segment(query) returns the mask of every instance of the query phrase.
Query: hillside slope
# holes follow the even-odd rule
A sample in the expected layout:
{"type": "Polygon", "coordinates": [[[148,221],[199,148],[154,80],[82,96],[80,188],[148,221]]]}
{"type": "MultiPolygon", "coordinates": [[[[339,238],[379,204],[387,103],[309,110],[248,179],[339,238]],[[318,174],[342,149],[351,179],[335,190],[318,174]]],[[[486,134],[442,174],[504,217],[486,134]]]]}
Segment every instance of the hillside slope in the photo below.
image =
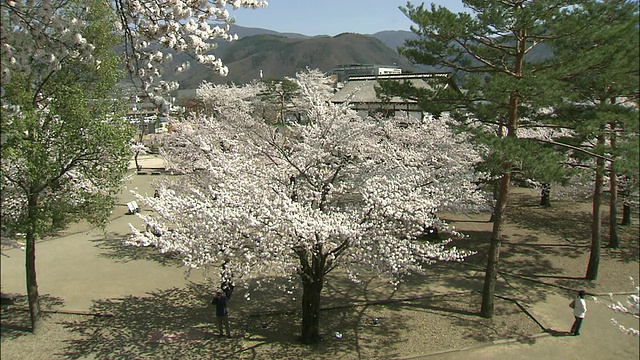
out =
{"type": "MultiPolygon", "coordinates": [[[[265,78],[281,78],[285,76],[294,76],[296,72],[309,68],[316,69],[326,72],[331,72],[336,65],[360,63],[390,65],[396,64],[406,70],[412,70],[413,66],[404,58],[381,41],[371,36],[351,33],[346,33],[331,37],[293,38],[269,34],[246,36],[235,42],[218,49],[217,54],[229,68],[229,75],[225,77],[218,76],[206,68],[196,65],[189,71],[183,74],[179,74],[175,79],[179,81],[182,89],[196,87],[203,81],[218,83],[231,83],[242,84],[260,78],[260,69],[265,78]]],[[[180,59],[182,55],[176,55],[176,61],[185,61],[180,59]]]]}

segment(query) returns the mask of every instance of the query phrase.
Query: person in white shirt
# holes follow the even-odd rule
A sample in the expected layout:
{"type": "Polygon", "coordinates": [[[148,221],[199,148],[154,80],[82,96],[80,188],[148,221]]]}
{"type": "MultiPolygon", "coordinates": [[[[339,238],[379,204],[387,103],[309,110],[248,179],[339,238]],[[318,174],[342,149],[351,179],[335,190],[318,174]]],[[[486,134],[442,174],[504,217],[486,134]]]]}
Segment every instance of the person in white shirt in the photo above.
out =
{"type": "Polygon", "coordinates": [[[586,293],[584,290],[579,290],[577,297],[573,301],[573,313],[575,320],[572,326],[571,330],[571,334],[575,336],[580,335],[580,329],[587,310],[586,302],[584,298],[586,293]]]}

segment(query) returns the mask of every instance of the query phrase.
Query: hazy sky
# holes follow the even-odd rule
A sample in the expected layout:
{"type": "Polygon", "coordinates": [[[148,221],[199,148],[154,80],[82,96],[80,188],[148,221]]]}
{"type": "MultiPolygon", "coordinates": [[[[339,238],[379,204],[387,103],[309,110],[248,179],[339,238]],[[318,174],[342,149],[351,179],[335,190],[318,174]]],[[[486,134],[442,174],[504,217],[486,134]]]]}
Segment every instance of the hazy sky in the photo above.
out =
{"type": "MultiPolygon", "coordinates": [[[[320,35],[328,35],[333,36],[346,32],[369,34],[385,30],[408,30],[413,23],[400,11],[398,7],[407,5],[407,0],[268,0],[270,6],[254,10],[243,10],[230,11],[235,18],[238,26],[262,28],[282,32],[292,32],[311,36],[320,35]]],[[[461,0],[433,0],[424,2],[428,6],[432,3],[443,6],[454,12],[464,11],[461,0]]],[[[422,3],[418,1],[409,1],[413,4],[418,5],[422,3]]]]}

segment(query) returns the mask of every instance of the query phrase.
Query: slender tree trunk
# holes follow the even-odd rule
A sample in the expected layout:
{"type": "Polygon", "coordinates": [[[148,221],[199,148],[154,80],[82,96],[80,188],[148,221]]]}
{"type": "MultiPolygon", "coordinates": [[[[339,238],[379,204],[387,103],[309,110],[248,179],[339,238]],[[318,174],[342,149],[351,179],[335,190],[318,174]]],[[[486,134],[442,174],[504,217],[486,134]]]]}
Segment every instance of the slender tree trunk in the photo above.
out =
{"type": "MultiPolygon", "coordinates": [[[[609,162],[609,182],[610,188],[609,215],[609,242],[607,246],[611,248],[619,248],[619,243],[617,223],[617,213],[618,191],[618,180],[614,161],[609,162]]],[[[609,123],[610,129],[610,143],[612,154],[616,154],[616,126],[614,122],[609,123]]]]}
{"type": "Polygon", "coordinates": [[[617,175],[615,171],[614,164],[615,163],[611,162],[610,167],[610,174],[609,178],[610,186],[609,227],[610,225],[609,234],[609,242],[607,246],[611,248],[619,248],[619,242],[617,224],[617,197],[618,190],[617,175]]]}
{"type": "MultiPolygon", "coordinates": [[[[494,294],[499,264],[499,260],[502,238],[503,224],[505,220],[505,213],[510,189],[511,171],[512,164],[506,161],[503,165],[503,174],[501,179],[497,202],[494,211],[494,219],[484,283],[481,310],[481,317],[490,318],[493,316],[494,308],[494,294]]],[[[506,136],[512,138],[517,138],[518,118],[518,108],[521,96],[518,90],[514,88],[509,95],[509,103],[505,126],[500,126],[498,135],[502,137],[506,129],[506,136]]],[[[514,67],[514,73],[517,79],[521,79],[523,75],[524,63],[524,58],[527,48],[527,30],[519,30],[516,35],[517,39],[514,67]]]]}
{"type": "Polygon", "coordinates": [[[497,203],[498,195],[500,191],[500,179],[497,179],[492,182],[492,197],[495,205],[490,217],[489,222],[494,222],[496,217],[496,212],[495,208],[497,207],[497,203]]]}
{"type": "Polygon", "coordinates": [[[141,167],[138,162],[138,158],[140,151],[136,151],[134,158],[136,169],[136,171],[140,171],[141,169],[141,167]]]}
{"type": "Polygon", "coordinates": [[[27,296],[31,325],[31,332],[36,333],[37,325],[41,315],[40,309],[38,289],[36,273],[36,241],[37,235],[36,231],[38,218],[37,217],[37,206],[38,202],[37,197],[31,196],[28,201],[28,209],[30,225],[28,230],[26,233],[26,249],[25,260],[26,278],[27,296]]]}
{"type": "Polygon", "coordinates": [[[499,264],[499,259],[502,242],[502,230],[504,222],[504,218],[510,187],[510,180],[511,176],[510,172],[506,172],[500,180],[500,188],[497,201],[494,210],[494,217],[493,228],[491,237],[484,283],[481,310],[481,317],[490,318],[493,316],[494,308],[494,296],[499,264]]]}
{"type": "MultiPolygon", "coordinates": [[[[601,203],[603,186],[604,160],[598,157],[595,179],[595,188],[593,196],[591,234],[591,243],[590,256],[586,274],[586,280],[597,280],[601,248],[601,203]]],[[[598,135],[598,145],[602,145],[604,141],[603,135],[598,135]]]]}
{"type": "Polygon", "coordinates": [[[629,202],[625,201],[623,204],[623,212],[621,225],[626,226],[631,225],[631,206],[629,202]]]}

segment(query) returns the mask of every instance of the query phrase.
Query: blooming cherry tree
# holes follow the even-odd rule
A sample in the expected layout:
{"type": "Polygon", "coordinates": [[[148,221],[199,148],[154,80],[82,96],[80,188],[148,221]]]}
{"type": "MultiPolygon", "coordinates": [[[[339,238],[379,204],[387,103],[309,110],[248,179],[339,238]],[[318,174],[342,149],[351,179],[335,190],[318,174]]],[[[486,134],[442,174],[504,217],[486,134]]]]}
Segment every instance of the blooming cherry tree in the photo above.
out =
{"type": "MultiPolygon", "coordinates": [[[[92,0],[8,0],[0,2],[0,96],[2,132],[2,165],[0,187],[2,206],[2,241],[13,236],[25,236],[27,291],[32,328],[34,332],[40,315],[35,263],[36,239],[78,218],[84,218],[103,225],[113,205],[115,193],[126,170],[131,154],[128,140],[132,136],[129,125],[113,113],[117,108],[112,102],[114,88],[121,75],[117,65],[119,59],[141,87],[164,113],[170,104],[160,95],[178,85],[159,80],[164,71],[172,68],[170,51],[190,53],[196,61],[222,74],[226,74],[227,68],[210,53],[218,40],[235,40],[228,30],[234,20],[227,8],[267,6],[267,2],[255,0],[212,1],[92,0]],[[122,45],[122,59],[114,57],[114,50],[122,45]]],[[[172,69],[180,72],[190,66],[187,62],[172,69]]]]}
{"type": "Polygon", "coordinates": [[[134,229],[131,244],[154,245],[162,251],[180,253],[188,267],[216,267],[223,282],[267,274],[286,277],[299,276],[302,283],[302,339],[306,344],[319,340],[320,297],[327,274],[340,267],[354,280],[364,271],[387,275],[396,285],[407,272],[424,272],[424,266],[437,261],[459,261],[471,253],[445,247],[448,241],[433,243],[416,240],[429,226],[456,232],[436,216],[439,211],[472,211],[486,207],[486,201],[474,184],[479,179],[472,166],[481,159],[463,136],[449,131],[445,118],[420,121],[406,117],[387,119],[361,118],[345,106],[329,103],[328,78],[316,70],[299,74],[294,80],[300,89],[297,101],[306,103],[306,125],[274,126],[253,115],[252,105],[260,89],[255,85],[236,87],[203,85],[199,93],[202,99],[215,100],[219,94],[234,95],[224,101],[214,101],[215,117],[192,117],[177,125],[166,141],[174,146],[166,148],[164,154],[169,164],[186,172],[182,177],[164,179],[159,185],[160,198],[138,197],[156,211],[151,215],[141,215],[153,232],[134,229]]]}
{"type": "MultiPolygon", "coordinates": [[[[223,75],[227,74],[228,68],[210,52],[217,47],[216,41],[234,41],[238,36],[229,33],[230,25],[235,22],[228,9],[249,8],[260,8],[268,5],[267,1],[253,0],[197,0],[193,1],[175,0],[164,1],[142,0],[118,0],[110,3],[117,17],[116,24],[123,41],[122,57],[126,69],[139,80],[142,87],[156,104],[169,106],[161,94],[177,88],[177,84],[159,80],[165,71],[184,71],[190,67],[190,63],[173,64],[171,51],[190,54],[195,61],[223,75]]],[[[2,24],[0,37],[1,61],[0,71],[3,84],[9,82],[14,74],[38,72],[44,78],[52,72],[58,71],[66,59],[73,58],[99,68],[102,64],[93,56],[96,46],[89,41],[85,33],[85,20],[93,5],[89,2],[52,0],[21,0],[17,1],[2,1],[0,5],[2,24]]]]}

